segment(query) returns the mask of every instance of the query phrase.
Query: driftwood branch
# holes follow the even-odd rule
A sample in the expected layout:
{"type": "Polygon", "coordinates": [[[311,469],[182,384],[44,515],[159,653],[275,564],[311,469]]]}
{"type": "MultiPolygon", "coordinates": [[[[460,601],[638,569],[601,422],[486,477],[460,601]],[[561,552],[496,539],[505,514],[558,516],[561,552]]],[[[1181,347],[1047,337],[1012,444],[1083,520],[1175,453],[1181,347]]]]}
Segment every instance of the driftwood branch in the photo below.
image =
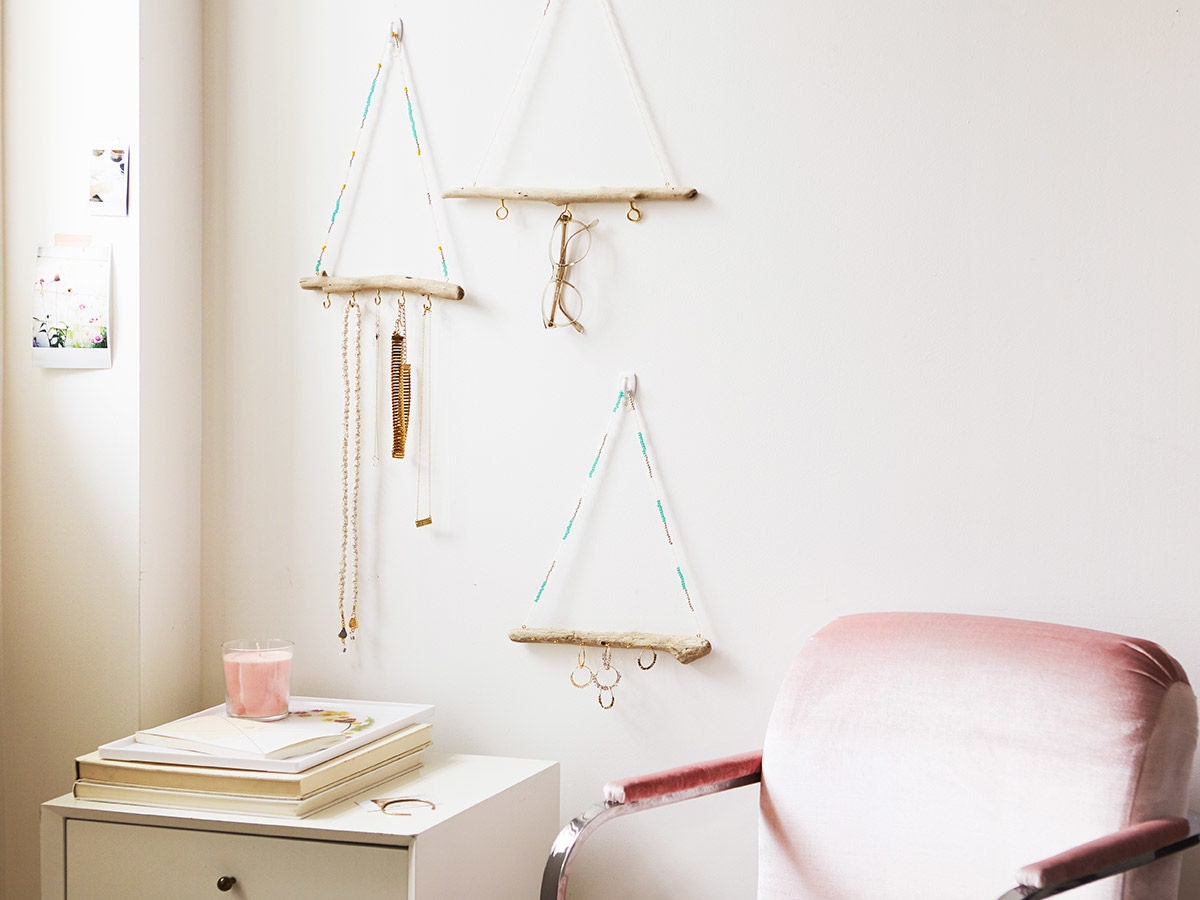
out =
{"type": "Polygon", "coordinates": [[[709,641],[698,635],[677,635],[637,632],[592,631],[563,628],[534,628],[520,627],[509,632],[510,640],[520,643],[550,643],[631,649],[649,649],[671,653],[680,663],[687,664],[708,655],[712,648],[709,641]]]}
{"type": "Polygon", "coordinates": [[[461,286],[449,282],[398,275],[381,275],[358,277],[336,277],[325,275],[312,275],[300,278],[300,287],[306,290],[322,291],[327,294],[345,294],[374,291],[402,291],[416,295],[424,295],[450,300],[462,300],[465,292],[461,286]]]}
{"type": "Polygon", "coordinates": [[[489,199],[523,201],[541,201],[561,206],[571,203],[687,200],[695,198],[698,194],[697,189],[667,186],[635,187],[553,188],[523,187],[470,186],[447,189],[442,196],[448,199],[489,199]]]}

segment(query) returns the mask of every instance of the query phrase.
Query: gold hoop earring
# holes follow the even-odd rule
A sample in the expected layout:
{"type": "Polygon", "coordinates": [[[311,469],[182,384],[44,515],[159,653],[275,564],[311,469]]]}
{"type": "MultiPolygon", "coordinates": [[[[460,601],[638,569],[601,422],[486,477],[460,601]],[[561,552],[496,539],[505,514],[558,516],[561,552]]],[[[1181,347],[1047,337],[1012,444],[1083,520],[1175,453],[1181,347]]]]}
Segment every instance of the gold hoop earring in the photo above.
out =
{"type": "Polygon", "coordinates": [[[572,685],[577,688],[585,688],[591,685],[595,680],[596,676],[594,671],[586,665],[586,649],[581,644],[577,659],[577,667],[570,673],[569,678],[572,685]],[[580,684],[576,679],[576,674],[581,671],[586,671],[588,675],[587,680],[580,684]]]}

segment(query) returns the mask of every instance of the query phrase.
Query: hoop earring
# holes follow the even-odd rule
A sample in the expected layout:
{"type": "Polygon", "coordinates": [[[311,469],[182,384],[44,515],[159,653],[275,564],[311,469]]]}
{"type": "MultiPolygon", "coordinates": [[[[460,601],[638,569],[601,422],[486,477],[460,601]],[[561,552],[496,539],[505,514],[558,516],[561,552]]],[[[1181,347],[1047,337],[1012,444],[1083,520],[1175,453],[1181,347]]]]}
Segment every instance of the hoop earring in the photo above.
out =
{"type": "Polygon", "coordinates": [[[586,652],[585,647],[581,644],[577,659],[577,667],[570,673],[569,678],[572,685],[577,688],[585,688],[589,686],[594,682],[596,677],[595,673],[586,663],[586,652]],[[581,671],[585,671],[588,676],[584,683],[579,683],[576,679],[576,674],[581,671]]]}

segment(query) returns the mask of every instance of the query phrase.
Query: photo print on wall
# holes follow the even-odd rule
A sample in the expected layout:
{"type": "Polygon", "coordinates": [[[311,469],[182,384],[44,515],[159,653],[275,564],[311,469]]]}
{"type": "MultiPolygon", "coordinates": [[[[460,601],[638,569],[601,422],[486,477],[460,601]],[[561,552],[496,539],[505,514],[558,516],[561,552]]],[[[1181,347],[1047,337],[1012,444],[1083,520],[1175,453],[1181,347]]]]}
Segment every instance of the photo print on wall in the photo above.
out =
{"type": "Polygon", "coordinates": [[[34,365],[47,368],[111,368],[110,323],[111,245],[93,244],[88,236],[57,236],[54,245],[39,247],[33,288],[32,347],[34,365]]]}
{"type": "Polygon", "coordinates": [[[128,214],[129,156],[128,148],[122,147],[101,146],[91,148],[89,154],[88,206],[91,213],[97,215],[124,216],[128,214]]]}

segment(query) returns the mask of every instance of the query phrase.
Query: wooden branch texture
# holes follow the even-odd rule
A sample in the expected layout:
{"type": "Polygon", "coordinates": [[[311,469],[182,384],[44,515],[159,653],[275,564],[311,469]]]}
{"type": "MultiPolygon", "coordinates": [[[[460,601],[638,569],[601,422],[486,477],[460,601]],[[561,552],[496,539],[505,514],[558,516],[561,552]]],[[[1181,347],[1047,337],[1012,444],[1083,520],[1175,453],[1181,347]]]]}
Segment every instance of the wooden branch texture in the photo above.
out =
{"type": "Polygon", "coordinates": [[[384,291],[402,291],[416,295],[427,295],[449,300],[461,300],[464,296],[464,288],[450,282],[399,275],[381,275],[357,277],[337,277],[325,275],[312,275],[300,278],[300,287],[306,290],[318,290],[327,293],[346,294],[379,290],[384,291]]]}
{"type": "Polygon", "coordinates": [[[555,205],[565,205],[571,203],[689,200],[699,195],[697,189],[667,186],[629,187],[558,188],[474,186],[447,189],[442,196],[448,199],[488,199],[548,202],[555,205]]]}
{"type": "Polygon", "coordinates": [[[509,632],[510,640],[520,643],[549,643],[632,649],[651,649],[670,653],[683,665],[708,655],[712,649],[709,641],[697,635],[675,635],[639,632],[592,631],[563,628],[532,628],[520,627],[509,632]]]}

